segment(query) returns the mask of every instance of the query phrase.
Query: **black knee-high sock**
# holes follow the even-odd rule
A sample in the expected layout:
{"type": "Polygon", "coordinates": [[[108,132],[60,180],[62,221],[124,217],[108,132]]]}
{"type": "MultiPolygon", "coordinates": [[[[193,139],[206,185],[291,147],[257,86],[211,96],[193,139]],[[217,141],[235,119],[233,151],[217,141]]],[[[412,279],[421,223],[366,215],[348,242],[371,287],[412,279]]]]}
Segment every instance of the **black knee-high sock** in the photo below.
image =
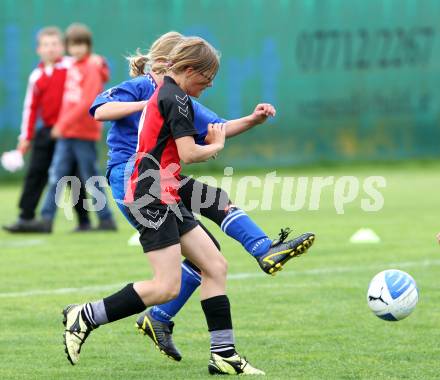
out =
{"type": "Polygon", "coordinates": [[[91,326],[96,327],[103,324],[119,320],[138,313],[142,312],[146,307],[139,295],[135,291],[132,283],[127,285],[122,289],[116,293],[99,301],[91,303],[87,303],[83,308],[82,313],[83,318],[89,322],[91,326]]]}
{"type": "Polygon", "coordinates": [[[221,295],[206,299],[201,301],[202,308],[205,314],[211,339],[211,352],[224,357],[229,357],[235,354],[235,342],[233,332],[232,322],[229,299],[226,295],[221,295]]]}

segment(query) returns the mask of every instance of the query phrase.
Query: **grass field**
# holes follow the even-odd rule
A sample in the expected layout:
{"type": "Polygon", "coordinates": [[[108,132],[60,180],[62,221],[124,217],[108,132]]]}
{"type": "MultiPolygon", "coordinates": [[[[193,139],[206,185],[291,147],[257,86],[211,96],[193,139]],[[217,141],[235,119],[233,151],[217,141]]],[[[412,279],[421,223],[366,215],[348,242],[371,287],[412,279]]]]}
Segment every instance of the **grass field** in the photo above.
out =
{"type": "MultiPolygon", "coordinates": [[[[254,261],[238,244],[222,234],[217,226],[209,225],[220,241],[230,264],[229,294],[231,299],[237,347],[254,365],[266,371],[268,379],[425,379],[440,377],[439,345],[440,293],[440,249],[435,240],[435,233],[440,231],[440,165],[411,165],[303,169],[282,173],[286,175],[358,176],[381,175],[387,179],[387,187],[382,190],[385,200],[384,209],[370,214],[361,210],[360,199],[348,206],[344,215],[337,215],[333,203],[331,189],[324,191],[319,211],[284,212],[275,201],[273,211],[257,211],[250,213],[272,237],[282,226],[293,226],[297,232],[312,230],[317,234],[316,244],[307,256],[294,260],[276,277],[264,275],[254,261]],[[414,313],[407,319],[396,323],[382,321],[371,313],[366,304],[366,289],[373,274],[388,268],[398,268],[409,272],[416,279],[420,292],[420,301],[414,313]],[[361,227],[370,227],[383,239],[380,244],[353,245],[349,243],[350,236],[361,227]]],[[[92,233],[77,235],[70,233],[75,223],[65,221],[63,214],[58,216],[55,233],[51,235],[12,236],[0,231],[0,379],[179,379],[207,378],[209,339],[197,294],[176,318],[175,341],[185,357],[178,364],[160,355],[146,338],[135,333],[133,317],[101,328],[91,334],[82,351],[80,363],[73,368],[66,360],[62,343],[61,310],[65,304],[98,299],[118,289],[125,283],[146,278],[151,272],[139,247],[127,247],[127,241],[133,231],[118,213],[119,233],[92,233]]],[[[0,224],[8,223],[16,217],[16,205],[20,189],[19,185],[1,185],[0,224]]]]}

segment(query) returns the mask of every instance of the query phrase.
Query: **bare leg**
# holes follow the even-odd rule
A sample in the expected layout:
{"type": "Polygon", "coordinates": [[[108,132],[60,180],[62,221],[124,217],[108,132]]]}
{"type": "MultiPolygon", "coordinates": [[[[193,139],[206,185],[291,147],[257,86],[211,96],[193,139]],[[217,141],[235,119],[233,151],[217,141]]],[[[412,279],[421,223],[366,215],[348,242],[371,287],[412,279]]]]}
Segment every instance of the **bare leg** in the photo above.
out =
{"type": "Polygon", "coordinates": [[[179,243],[174,245],[158,250],[148,252],[147,256],[153,269],[153,278],[150,280],[142,281],[134,283],[133,287],[140,297],[146,306],[151,305],[161,304],[177,297],[180,289],[181,277],[181,252],[179,243]]]}
{"type": "Polygon", "coordinates": [[[217,248],[209,237],[200,226],[198,226],[181,237],[181,245],[183,255],[200,268],[202,276],[201,291],[201,298],[202,300],[220,295],[225,295],[226,291],[226,284],[227,264],[226,259],[222,256],[217,248]]]}

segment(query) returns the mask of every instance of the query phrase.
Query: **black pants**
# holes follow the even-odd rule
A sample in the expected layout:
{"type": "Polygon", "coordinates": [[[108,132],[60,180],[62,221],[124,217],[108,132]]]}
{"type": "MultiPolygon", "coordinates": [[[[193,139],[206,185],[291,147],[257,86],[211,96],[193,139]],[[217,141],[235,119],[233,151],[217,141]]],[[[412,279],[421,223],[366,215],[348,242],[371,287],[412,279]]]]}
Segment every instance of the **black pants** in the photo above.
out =
{"type": "MultiPolygon", "coordinates": [[[[29,220],[34,218],[37,206],[48,180],[48,171],[52,161],[56,141],[50,137],[51,128],[44,127],[37,130],[33,143],[29,165],[26,175],[19,204],[20,212],[20,218],[29,220]]],[[[88,212],[84,209],[82,200],[86,198],[84,186],[81,186],[79,201],[75,206],[78,217],[79,223],[89,223],[88,212]]],[[[72,169],[71,175],[79,176],[76,165],[72,169]]]]}

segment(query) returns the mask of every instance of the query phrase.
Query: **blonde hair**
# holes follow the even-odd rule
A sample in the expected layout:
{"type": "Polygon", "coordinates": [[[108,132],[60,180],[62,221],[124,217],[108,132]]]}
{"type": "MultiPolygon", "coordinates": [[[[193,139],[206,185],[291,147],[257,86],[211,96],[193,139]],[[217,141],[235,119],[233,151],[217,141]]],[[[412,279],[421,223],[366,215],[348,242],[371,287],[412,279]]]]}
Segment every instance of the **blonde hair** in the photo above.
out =
{"type": "Polygon", "coordinates": [[[36,38],[38,43],[40,43],[41,38],[45,36],[57,36],[63,43],[63,34],[61,30],[58,27],[54,26],[47,26],[49,27],[42,28],[42,29],[38,31],[36,38]]]}
{"type": "Polygon", "coordinates": [[[169,54],[176,44],[180,42],[184,38],[182,34],[174,31],[167,32],[154,41],[147,53],[143,55],[139,48],[136,50],[136,54],[126,58],[129,62],[129,75],[132,77],[137,77],[146,74],[148,70],[158,74],[164,74],[167,69],[167,63],[169,54]]]}
{"type": "Polygon", "coordinates": [[[215,49],[206,41],[199,37],[186,37],[173,48],[168,58],[168,70],[176,74],[180,73],[190,67],[194,69],[197,72],[204,74],[212,80],[218,71],[220,62],[220,53],[215,49]]]}

